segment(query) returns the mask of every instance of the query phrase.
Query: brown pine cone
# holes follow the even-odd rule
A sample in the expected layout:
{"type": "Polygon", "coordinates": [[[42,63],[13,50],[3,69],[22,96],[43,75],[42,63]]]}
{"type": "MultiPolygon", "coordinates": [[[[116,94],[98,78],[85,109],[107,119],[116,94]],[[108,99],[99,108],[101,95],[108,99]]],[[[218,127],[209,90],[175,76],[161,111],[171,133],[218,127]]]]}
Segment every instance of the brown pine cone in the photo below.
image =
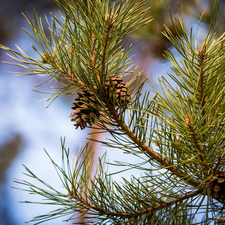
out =
{"type": "Polygon", "coordinates": [[[104,88],[105,90],[105,92],[111,103],[113,104],[113,98],[115,98],[115,104],[116,106],[121,105],[126,105],[130,104],[131,101],[129,96],[131,95],[127,92],[127,88],[124,81],[121,78],[114,76],[106,79],[104,88]]]}
{"type": "Polygon", "coordinates": [[[219,174],[215,180],[214,178],[210,186],[210,192],[213,198],[220,200],[223,200],[221,201],[225,202],[225,175],[221,175],[219,174]]]}
{"type": "Polygon", "coordinates": [[[71,121],[75,121],[74,127],[75,125],[76,129],[79,127],[80,127],[82,131],[87,125],[92,126],[92,125],[95,121],[95,118],[100,116],[100,113],[95,108],[96,104],[97,104],[93,95],[91,91],[85,89],[77,94],[80,95],[74,99],[76,100],[73,102],[74,106],[70,108],[74,109],[70,116],[75,118],[72,118],[71,121]]]}

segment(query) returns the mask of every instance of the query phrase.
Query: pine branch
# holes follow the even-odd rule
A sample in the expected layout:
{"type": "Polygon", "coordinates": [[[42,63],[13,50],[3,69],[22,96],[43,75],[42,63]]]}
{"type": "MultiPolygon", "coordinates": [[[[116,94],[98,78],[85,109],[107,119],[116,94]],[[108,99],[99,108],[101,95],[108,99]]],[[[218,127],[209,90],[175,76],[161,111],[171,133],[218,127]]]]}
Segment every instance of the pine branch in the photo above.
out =
{"type": "Polygon", "coordinates": [[[78,202],[88,210],[94,210],[100,213],[111,217],[130,218],[143,216],[145,214],[151,213],[158,210],[162,209],[177,203],[182,202],[182,201],[190,198],[200,194],[203,192],[203,189],[201,189],[194,192],[189,193],[174,200],[169,201],[167,202],[161,203],[153,207],[152,207],[138,211],[131,212],[127,213],[121,212],[120,213],[108,211],[104,210],[104,208],[97,207],[94,205],[92,205],[83,200],[76,196],[72,193],[70,196],[76,200],[76,202],[78,202]]]}
{"type": "MultiPolygon", "coordinates": [[[[67,72],[66,72],[59,66],[57,62],[55,62],[56,68],[58,69],[57,73],[60,74],[64,75],[66,77],[74,84],[80,87],[81,88],[85,88],[85,84],[81,81],[74,77],[71,73],[67,72]]],[[[60,79],[59,81],[61,81],[60,79]]]]}
{"type": "Polygon", "coordinates": [[[198,187],[199,185],[200,184],[194,181],[189,177],[186,177],[186,174],[184,174],[180,171],[177,169],[175,165],[171,164],[164,158],[152,149],[149,147],[136,136],[136,134],[131,131],[129,127],[127,127],[125,123],[121,120],[121,118],[118,113],[117,113],[113,107],[108,101],[108,99],[105,99],[106,104],[110,112],[113,116],[113,117],[116,122],[128,136],[129,137],[130,137],[133,142],[146,153],[152,158],[162,165],[163,167],[169,170],[173,173],[174,173],[178,176],[186,181],[191,185],[195,187],[198,187]]]}
{"type": "MultiPolygon", "coordinates": [[[[200,49],[196,49],[198,46],[193,46],[184,29],[184,22],[181,22],[177,16],[175,19],[176,23],[181,31],[184,38],[177,32],[176,36],[174,35],[168,30],[164,33],[178,51],[183,57],[181,63],[177,62],[171,52],[167,54],[169,59],[175,66],[172,68],[177,76],[170,75],[173,80],[179,85],[181,91],[176,90],[164,79],[163,79],[166,89],[165,88],[166,101],[162,97],[158,100],[164,108],[173,114],[176,122],[172,121],[172,119],[168,117],[168,124],[174,128],[174,134],[177,133],[184,141],[184,152],[186,151],[187,155],[191,155],[190,149],[197,150],[198,154],[198,159],[196,158],[196,168],[201,164],[204,166],[205,170],[203,174],[207,176],[212,169],[212,165],[216,162],[217,159],[211,155],[209,157],[209,152],[213,153],[208,146],[214,146],[209,142],[214,142],[208,139],[214,130],[208,129],[207,126],[213,123],[217,124],[217,115],[219,115],[218,105],[220,100],[216,96],[217,91],[215,87],[219,87],[219,78],[214,76],[214,72],[217,74],[215,67],[219,68],[218,63],[220,62],[215,63],[215,58],[220,58],[220,51],[218,51],[219,56],[215,57],[215,52],[220,41],[214,41],[213,44],[210,43],[214,34],[210,35],[210,27],[209,30],[208,35],[205,39],[203,44],[200,49]],[[189,140],[191,140],[188,144],[186,133],[190,134],[189,140]],[[184,122],[188,129],[186,130],[183,128],[184,122]],[[215,86],[211,85],[215,82],[215,86]],[[189,145],[193,142],[193,146],[189,145]],[[197,160],[200,159],[200,164],[197,160]]],[[[219,129],[215,129],[215,133],[223,131],[219,129]]],[[[193,155],[196,155],[193,150],[193,155]]]]}
{"type": "MultiPolygon", "coordinates": [[[[205,43],[203,43],[202,48],[198,50],[199,64],[199,75],[200,79],[199,84],[199,101],[201,105],[202,111],[202,117],[204,117],[206,112],[205,105],[206,103],[205,98],[208,96],[205,96],[205,90],[206,76],[204,72],[206,61],[207,54],[206,49],[205,43]]],[[[206,121],[204,121],[203,125],[207,124],[206,123],[206,121]]]]}
{"type": "MultiPolygon", "coordinates": [[[[142,159],[142,163],[126,163],[118,162],[116,165],[143,170],[145,174],[138,178],[132,176],[130,181],[124,179],[122,184],[114,182],[103,166],[105,162],[105,154],[101,159],[95,174],[92,178],[93,155],[87,143],[75,159],[72,169],[69,160],[69,150],[65,150],[62,140],[62,168],[50,158],[67,193],[63,194],[40,179],[26,167],[28,176],[39,181],[47,190],[36,186],[26,181],[17,181],[17,183],[27,186],[30,193],[40,195],[49,200],[48,204],[59,205],[64,207],[43,216],[36,217],[33,221],[42,221],[72,213],[74,218],[78,212],[91,223],[95,222],[105,224],[109,222],[116,224],[188,224],[192,223],[197,214],[203,210],[207,221],[214,221],[214,212],[223,213],[223,205],[221,212],[219,206],[225,203],[225,192],[220,190],[225,189],[224,143],[225,99],[225,78],[225,53],[225,35],[213,41],[214,31],[211,33],[211,26],[199,50],[197,46],[197,30],[193,46],[192,34],[188,37],[183,24],[176,15],[173,32],[166,27],[164,34],[171,42],[182,57],[181,62],[177,61],[172,51],[168,50],[165,55],[173,65],[172,70],[175,74],[168,74],[179,87],[175,89],[166,78],[162,77],[160,81],[163,93],[157,93],[151,100],[147,91],[142,100],[141,95],[145,81],[141,81],[143,75],[139,72],[131,79],[134,74],[136,67],[131,65],[132,59],[129,55],[132,45],[126,51],[122,50],[127,40],[121,44],[124,37],[152,20],[147,16],[148,9],[142,11],[145,1],[138,2],[127,0],[118,1],[108,0],[56,0],[64,12],[57,16],[53,15],[52,25],[47,24],[52,38],[47,38],[42,26],[41,19],[34,12],[34,22],[27,16],[26,18],[34,34],[27,34],[36,41],[39,48],[32,46],[39,55],[41,60],[34,59],[25,54],[18,46],[19,52],[0,45],[0,47],[11,52],[11,57],[19,62],[13,65],[24,67],[32,71],[25,75],[36,74],[47,74],[50,81],[54,80],[64,85],[53,94],[53,98],[63,94],[78,94],[73,104],[71,116],[77,128],[84,129],[88,124],[111,134],[113,140],[99,141],[109,147],[122,147],[124,151],[142,159]],[[131,80],[125,84],[123,78],[129,75],[131,80]],[[126,123],[126,112],[130,113],[130,117],[126,123]],[[193,191],[188,191],[189,186],[195,187],[193,191]],[[205,206],[205,198],[208,202],[205,206]]],[[[219,6],[215,2],[215,8],[219,6]]]]}
{"type": "MultiPolygon", "coordinates": [[[[152,158],[158,162],[164,167],[176,174],[181,178],[187,181],[189,184],[195,186],[193,187],[198,187],[199,185],[200,184],[192,180],[180,171],[177,169],[175,165],[169,163],[166,159],[159,155],[159,154],[149,147],[141,140],[136,136],[136,134],[131,131],[129,127],[127,127],[125,123],[121,120],[121,118],[115,109],[115,105],[111,104],[106,97],[102,96],[103,100],[105,103],[113,118],[116,122],[122,129],[131,139],[139,147],[145,152],[152,158]]],[[[103,49],[103,53],[101,61],[102,69],[101,73],[101,77],[104,77],[103,71],[105,70],[105,59],[107,47],[107,45],[109,38],[109,34],[111,27],[112,29],[114,19],[112,14],[107,19],[107,24],[105,37],[105,41],[103,49]]]]}
{"type": "Polygon", "coordinates": [[[199,157],[202,162],[204,165],[205,169],[209,172],[211,171],[210,167],[207,164],[207,162],[205,158],[204,157],[203,152],[198,142],[198,139],[194,129],[193,124],[190,117],[190,116],[189,112],[186,116],[186,120],[185,122],[188,127],[190,131],[191,137],[192,135],[192,139],[194,143],[194,145],[197,150],[199,154],[199,157]]]}
{"type": "Polygon", "coordinates": [[[107,45],[109,41],[110,36],[109,36],[111,28],[112,30],[114,19],[114,15],[107,15],[106,22],[105,38],[104,42],[103,51],[101,62],[102,67],[101,72],[101,77],[102,79],[105,78],[105,61],[106,55],[107,45]]]}
{"type": "MultiPolygon", "coordinates": [[[[155,200],[157,193],[147,191],[145,197],[152,196],[152,202],[147,201],[142,203],[142,201],[135,207],[133,207],[133,199],[129,197],[128,193],[135,197],[130,191],[133,187],[126,182],[123,188],[114,182],[111,181],[109,176],[104,172],[103,167],[105,156],[100,159],[99,170],[98,168],[93,179],[91,176],[91,168],[93,164],[93,154],[89,155],[88,142],[79,152],[77,157],[74,157],[73,167],[71,167],[69,151],[65,149],[65,140],[62,140],[62,167],[56,164],[50,156],[48,155],[55,168],[60,179],[68,194],[66,195],[58,191],[39,178],[25,166],[25,168],[28,173],[26,175],[37,180],[49,189],[44,189],[25,181],[16,180],[16,183],[24,185],[28,187],[27,192],[34,194],[38,194],[44,197],[45,201],[39,204],[50,204],[64,206],[64,210],[63,208],[55,210],[45,215],[35,217],[32,221],[40,223],[58,217],[73,214],[70,218],[71,219],[75,218],[76,212],[81,213],[82,217],[87,218],[89,222],[94,221],[90,220],[92,216],[96,216],[103,221],[114,221],[115,218],[120,218],[120,220],[128,219],[129,220],[141,220],[142,217],[149,214],[155,217],[154,212],[171,206],[178,203],[180,204],[185,200],[191,199],[196,196],[202,193],[203,189],[187,193],[179,197],[173,196],[168,196],[175,199],[166,202],[162,199],[155,200]],[[145,208],[145,204],[152,206],[145,208]],[[126,198],[123,202],[122,197],[126,198]]],[[[138,195],[138,190],[144,193],[144,187],[141,181],[139,181],[142,187],[136,189],[138,195]]],[[[184,203],[185,206],[188,203],[184,203]]]]}

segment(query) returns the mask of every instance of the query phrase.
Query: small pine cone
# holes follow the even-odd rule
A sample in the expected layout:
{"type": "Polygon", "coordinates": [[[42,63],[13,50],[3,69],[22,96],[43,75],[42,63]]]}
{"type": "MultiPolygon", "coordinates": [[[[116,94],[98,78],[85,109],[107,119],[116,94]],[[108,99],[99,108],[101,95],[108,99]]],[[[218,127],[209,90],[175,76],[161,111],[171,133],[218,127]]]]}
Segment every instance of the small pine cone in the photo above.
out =
{"type": "Polygon", "coordinates": [[[114,76],[106,79],[104,88],[105,90],[105,92],[111,103],[113,103],[113,97],[116,98],[115,101],[116,106],[121,105],[125,105],[130,104],[131,101],[129,96],[131,95],[127,92],[127,88],[124,81],[121,78],[114,76]]]}
{"type": "Polygon", "coordinates": [[[74,127],[75,125],[76,129],[79,127],[80,127],[82,131],[87,125],[92,126],[92,125],[95,121],[95,117],[99,117],[100,115],[100,113],[94,108],[97,104],[93,95],[91,91],[85,89],[77,94],[80,95],[74,99],[76,100],[73,102],[74,106],[70,108],[74,109],[70,116],[75,118],[72,118],[71,121],[75,121],[74,127]]]}
{"type": "Polygon", "coordinates": [[[213,198],[220,200],[222,200],[225,204],[225,175],[219,175],[221,174],[217,175],[217,178],[213,180],[210,186],[210,192],[213,198]]]}

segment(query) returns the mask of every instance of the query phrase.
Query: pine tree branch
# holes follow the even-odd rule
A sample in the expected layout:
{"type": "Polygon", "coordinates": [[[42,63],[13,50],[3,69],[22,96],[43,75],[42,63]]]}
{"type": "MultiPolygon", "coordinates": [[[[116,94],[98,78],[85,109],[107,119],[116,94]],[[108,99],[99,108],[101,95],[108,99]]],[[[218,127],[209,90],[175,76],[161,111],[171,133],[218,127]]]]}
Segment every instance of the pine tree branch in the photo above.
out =
{"type": "MultiPolygon", "coordinates": [[[[187,175],[185,174],[184,174],[176,168],[176,166],[169,163],[166,159],[161,156],[139,139],[135,133],[131,131],[131,129],[124,123],[112,104],[110,104],[109,100],[104,96],[102,96],[103,100],[106,104],[106,105],[114,119],[117,123],[134,142],[136,144],[145,152],[154,159],[169,170],[174,173],[181,178],[185,180],[191,185],[195,187],[199,187],[199,183],[198,183],[194,181],[189,178],[185,177],[187,175]]],[[[114,19],[113,15],[108,15],[107,21],[107,25],[105,35],[105,40],[104,44],[102,57],[101,62],[102,66],[101,73],[101,77],[104,77],[105,64],[105,60],[107,48],[108,40],[109,42],[110,31],[113,26],[113,23],[114,19]]]]}
{"type": "MultiPolygon", "coordinates": [[[[199,88],[199,100],[201,103],[202,113],[202,117],[204,117],[206,113],[205,105],[206,103],[206,96],[204,96],[205,88],[205,78],[206,80],[204,68],[206,61],[205,62],[206,56],[207,55],[205,43],[203,43],[201,49],[198,50],[199,66],[200,77],[199,88]]],[[[206,123],[206,120],[205,118],[203,125],[207,124],[206,123]]]]}
{"type": "Polygon", "coordinates": [[[94,205],[89,203],[82,198],[74,194],[76,193],[72,192],[69,194],[67,195],[69,196],[74,199],[75,199],[76,202],[80,202],[78,203],[84,208],[88,210],[93,210],[97,211],[101,214],[108,214],[106,213],[108,212],[101,207],[102,206],[98,207],[94,205]]]}
{"type": "Polygon", "coordinates": [[[186,116],[186,120],[185,122],[188,127],[189,130],[191,134],[192,139],[194,143],[194,145],[197,150],[198,151],[200,160],[203,162],[204,166],[207,171],[211,171],[211,168],[207,165],[207,161],[203,156],[203,152],[198,142],[198,138],[195,131],[193,124],[190,117],[190,116],[189,112],[186,116]]]}
{"type": "Polygon", "coordinates": [[[199,187],[199,183],[194,181],[189,177],[186,177],[186,174],[184,174],[180,171],[176,167],[175,165],[169,163],[168,160],[167,160],[161,156],[159,154],[149,147],[137,137],[135,133],[131,131],[131,130],[121,119],[121,118],[118,113],[114,108],[112,104],[111,105],[106,97],[104,100],[113,118],[116,122],[133,142],[147,154],[152,158],[162,165],[164,167],[170,171],[175,174],[182,179],[186,181],[191,185],[195,187],[199,187]]]}
{"type": "MultiPolygon", "coordinates": [[[[202,118],[204,118],[205,117],[206,111],[206,107],[205,109],[206,104],[205,87],[205,78],[206,80],[204,68],[206,63],[206,58],[207,54],[206,49],[206,45],[207,44],[203,43],[201,49],[198,50],[199,66],[200,75],[199,90],[199,95],[200,99],[198,100],[201,102],[201,106],[202,112],[201,110],[202,118]]],[[[198,143],[198,139],[195,133],[194,127],[193,127],[192,123],[189,122],[188,126],[190,130],[191,134],[192,137],[196,148],[199,153],[199,157],[200,159],[204,164],[205,169],[208,171],[210,171],[211,170],[207,164],[207,160],[203,157],[204,152],[203,151],[200,147],[198,143]]],[[[206,118],[205,119],[202,124],[203,126],[207,123],[206,118]]],[[[205,135],[202,136],[205,137],[205,135]]]]}
{"type": "Polygon", "coordinates": [[[192,192],[186,195],[180,197],[174,200],[173,200],[159,204],[154,207],[152,207],[142,210],[130,213],[123,213],[122,216],[127,217],[133,217],[138,216],[149,213],[162,209],[171,205],[182,201],[195,196],[201,193],[205,189],[201,189],[199,190],[198,190],[194,192],[192,192]]]}
{"type": "Polygon", "coordinates": [[[92,52],[90,53],[90,57],[91,63],[95,68],[96,66],[96,58],[94,45],[95,43],[95,36],[93,30],[91,32],[91,46],[92,52]]]}
{"type": "MultiPolygon", "coordinates": [[[[63,155],[63,166],[60,167],[52,161],[56,168],[68,196],[59,192],[38,178],[27,169],[29,175],[48,187],[51,191],[46,191],[25,181],[20,183],[29,186],[29,191],[43,196],[50,200],[50,204],[62,205],[75,214],[80,213],[100,223],[100,219],[106,223],[108,219],[127,224],[147,224],[153,218],[152,224],[162,223],[166,221],[171,224],[180,224],[179,219],[187,224],[201,209],[205,209],[206,221],[215,211],[210,201],[216,198],[210,191],[223,170],[224,129],[220,127],[224,120],[224,80],[224,58],[220,57],[213,62],[214,57],[218,53],[225,55],[223,51],[214,50],[208,54],[204,43],[196,54],[197,49],[192,47],[192,39],[190,43],[183,26],[177,27],[177,36],[170,32],[168,34],[183,58],[179,64],[172,54],[170,58],[175,65],[174,70],[177,76],[172,76],[181,90],[176,91],[170,82],[165,80],[165,96],[160,96],[162,101],[149,101],[166,107],[160,109],[152,107],[146,107],[142,114],[141,99],[136,93],[132,106],[134,111],[133,118],[134,123],[125,123],[125,113],[126,107],[119,102],[115,96],[109,97],[105,87],[115,91],[115,85],[111,87],[112,81],[108,86],[104,83],[113,76],[120,79],[128,74],[132,76],[135,69],[130,70],[128,57],[129,51],[120,53],[118,46],[124,36],[130,33],[136,26],[140,26],[150,19],[144,19],[147,14],[143,11],[137,14],[144,1],[134,7],[135,0],[118,1],[63,0],[66,17],[64,23],[57,19],[58,25],[53,22],[53,29],[50,29],[52,41],[48,41],[37,16],[32,27],[36,39],[46,57],[41,61],[32,59],[24,54],[14,53],[34,62],[29,65],[40,67],[32,70],[34,74],[46,72],[54,79],[65,84],[68,88],[72,86],[70,93],[74,94],[78,89],[95,90],[90,98],[95,102],[82,106],[92,107],[101,113],[102,117],[97,117],[97,122],[114,137],[115,143],[119,143],[130,153],[144,155],[144,162],[150,167],[149,160],[153,159],[158,175],[152,174],[152,168],[147,168],[147,173],[139,179],[124,182],[122,185],[111,181],[111,177],[104,171],[102,166],[106,162],[100,160],[101,167],[91,179],[91,170],[93,163],[93,157],[90,149],[86,146],[81,152],[75,161],[75,167],[71,171],[68,158],[70,152],[65,150],[66,160],[63,155]],[[158,149],[154,151],[151,143],[155,137],[158,149]],[[203,201],[208,193],[209,202],[206,209],[203,201]],[[189,186],[195,187],[191,192],[186,191],[189,186]],[[46,67],[42,66],[45,60],[50,65],[46,67]],[[149,132],[149,120],[153,123],[149,132]],[[178,32],[179,28],[182,34],[182,39],[178,32]],[[210,123],[215,129],[208,127],[210,123]],[[139,222],[131,223],[132,219],[139,222]],[[150,114],[154,120],[149,119],[150,114]],[[111,125],[112,129],[105,127],[111,125]],[[196,207],[196,212],[191,210],[196,207]]],[[[59,216],[54,210],[50,215],[40,216],[37,220],[59,216]]],[[[145,168],[139,163],[130,164],[128,166],[138,169],[145,168]]],[[[136,85],[129,94],[133,94],[136,87],[141,92],[141,85],[136,85]]],[[[27,64],[18,57],[18,61],[23,64],[27,64]]],[[[132,84],[123,87],[126,91],[132,84]]],[[[132,78],[137,81],[139,74],[132,78]]],[[[207,47],[209,42],[207,37],[207,47]]]]}
{"type": "MultiPolygon", "coordinates": [[[[91,48],[92,52],[90,52],[90,56],[91,64],[95,69],[96,67],[96,58],[95,43],[95,38],[96,40],[93,28],[90,27],[89,30],[90,28],[90,32],[91,40],[90,38],[91,42],[91,48]]],[[[93,9],[93,2],[91,2],[91,12],[93,9]]],[[[98,81],[100,79],[98,74],[97,73],[97,77],[98,81]]]]}
{"type": "Polygon", "coordinates": [[[75,194],[74,192],[70,193],[69,196],[74,199],[86,209],[89,210],[94,210],[100,213],[101,214],[112,217],[129,218],[133,217],[137,217],[141,216],[145,214],[151,213],[156,211],[170,206],[176,203],[182,202],[182,201],[198,195],[202,193],[204,189],[200,189],[200,190],[195,191],[182,196],[176,199],[162,203],[155,205],[157,206],[147,208],[142,210],[135,211],[127,213],[121,212],[116,212],[108,211],[104,209],[104,203],[103,205],[98,207],[94,205],[89,203],[75,194]]]}
{"type": "Polygon", "coordinates": [[[110,32],[113,26],[114,18],[114,16],[112,15],[108,15],[106,23],[107,24],[105,32],[105,37],[103,49],[102,60],[101,58],[102,63],[101,76],[102,78],[105,77],[105,61],[106,55],[107,45],[109,41],[110,37],[108,36],[110,36],[110,32]]]}
{"type": "Polygon", "coordinates": [[[215,166],[212,172],[212,174],[215,174],[219,166],[222,162],[224,159],[225,158],[222,158],[223,151],[221,150],[223,149],[220,149],[219,154],[216,165],[215,166]]]}
{"type": "Polygon", "coordinates": [[[58,70],[57,72],[64,75],[64,76],[69,78],[70,82],[71,81],[76,85],[81,87],[82,88],[86,87],[85,86],[85,84],[80,80],[74,77],[71,73],[67,72],[66,72],[59,66],[57,62],[55,62],[55,65],[58,70]]]}

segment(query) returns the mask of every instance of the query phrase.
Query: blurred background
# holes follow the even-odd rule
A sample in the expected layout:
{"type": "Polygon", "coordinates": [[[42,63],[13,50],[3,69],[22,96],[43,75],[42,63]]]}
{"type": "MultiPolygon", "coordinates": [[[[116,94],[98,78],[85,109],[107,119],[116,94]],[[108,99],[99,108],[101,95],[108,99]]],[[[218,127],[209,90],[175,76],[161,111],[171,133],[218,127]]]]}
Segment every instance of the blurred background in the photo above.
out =
{"type": "MultiPolygon", "coordinates": [[[[26,165],[33,172],[43,180],[63,192],[60,182],[50,161],[42,149],[45,148],[54,160],[60,164],[61,156],[60,141],[60,137],[66,137],[66,146],[70,148],[72,152],[77,153],[81,144],[85,144],[85,139],[90,131],[90,129],[80,130],[76,130],[68,117],[72,111],[71,106],[74,96],[69,97],[65,96],[58,98],[50,107],[46,108],[49,103],[45,101],[36,102],[48,96],[32,91],[33,87],[43,81],[39,76],[15,76],[16,73],[9,74],[8,71],[20,72],[22,69],[6,64],[0,62],[0,182],[0,225],[20,225],[38,215],[44,214],[56,208],[49,206],[19,203],[20,200],[41,201],[41,196],[31,196],[26,192],[10,188],[19,186],[13,182],[13,178],[28,180],[35,183],[27,178],[23,173],[25,170],[22,164],[26,165]]],[[[161,33],[164,29],[163,24],[166,24],[174,33],[175,31],[172,27],[169,15],[169,6],[173,14],[181,14],[181,6],[183,3],[185,26],[188,33],[192,27],[195,32],[199,18],[204,10],[204,15],[202,19],[202,23],[199,29],[199,42],[206,35],[214,2],[213,0],[156,0],[147,0],[146,6],[152,5],[151,12],[154,18],[154,21],[132,34],[130,42],[138,40],[131,53],[131,55],[135,54],[134,63],[139,66],[138,71],[144,70],[145,76],[150,78],[145,88],[152,90],[153,94],[155,90],[159,90],[157,77],[162,75],[166,76],[166,72],[170,72],[170,65],[162,55],[165,49],[170,48],[179,59],[178,56],[169,42],[165,39],[161,33]]],[[[16,50],[15,43],[25,52],[32,57],[37,56],[30,46],[35,43],[21,28],[30,29],[21,12],[28,12],[31,17],[34,7],[42,18],[45,14],[50,19],[50,12],[56,13],[59,9],[53,0],[0,0],[0,43],[16,50]]],[[[220,14],[219,23],[217,29],[217,36],[221,35],[224,30],[224,17],[225,1],[220,0],[220,14]]],[[[124,155],[121,150],[117,152],[108,151],[107,158],[111,161],[120,158],[121,162],[124,155]]],[[[102,155],[107,149],[95,144],[94,148],[97,152],[96,157],[102,155]]],[[[1,61],[14,62],[7,56],[5,51],[0,50],[0,57],[1,61]]],[[[44,224],[62,224],[62,218],[47,222],[44,224]]],[[[126,156],[126,160],[135,160],[134,158],[130,158],[126,156]]],[[[101,140],[107,136],[100,136],[101,140]]],[[[66,224],[72,224],[71,221],[66,224]]]]}

